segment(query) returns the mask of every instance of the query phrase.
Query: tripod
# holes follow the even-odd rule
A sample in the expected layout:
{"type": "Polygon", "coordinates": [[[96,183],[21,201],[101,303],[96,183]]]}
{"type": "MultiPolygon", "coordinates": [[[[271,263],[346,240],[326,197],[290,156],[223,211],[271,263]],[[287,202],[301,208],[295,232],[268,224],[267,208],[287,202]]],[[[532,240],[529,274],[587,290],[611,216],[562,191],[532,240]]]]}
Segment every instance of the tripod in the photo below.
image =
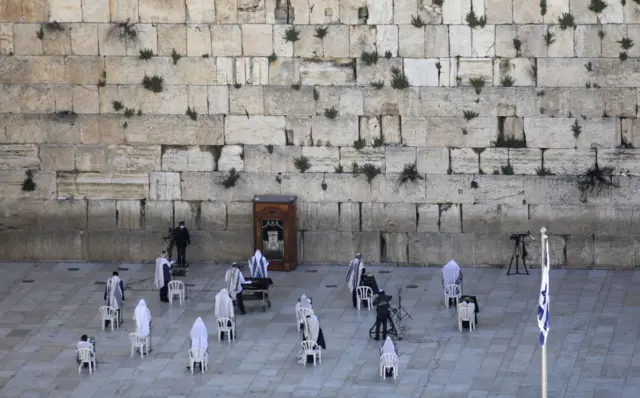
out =
{"type": "Polygon", "coordinates": [[[526,263],[527,252],[524,238],[529,235],[522,234],[518,235],[514,234],[515,235],[511,235],[510,239],[515,241],[514,242],[513,250],[509,266],[507,273],[508,276],[517,274],[522,275],[529,275],[526,263]],[[521,257],[525,273],[521,273],[519,269],[519,261],[521,257]],[[512,266],[515,259],[515,272],[511,272],[512,266]]]}
{"type": "MultiPolygon", "coordinates": [[[[391,313],[387,316],[387,321],[389,324],[387,330],[387,336],[392,336],[396,338],[397,340],[401,340],[402,338],[403,337],[399,336],[398,330],[395,325],[390,314],[399,311],[396,309],[389,308],[391,313]]],[[[370,327],[369,334],[370,338],[372,338],[375,333],[376,330],[377,318],[376,321],[371,328],[370,327]]]]}
{"type": "Polygon", "coordinates": [[[398,341],[403,339],[403,332],[404,328],[402,324],[403,320],[408,317],[409,319],[413,320],[412,316],[408,312],[402,305],[402,293],[403,287],[400,285],[395,285],[398,293],[398,302],[399,300],[398,308],[391,308],[391,312],[396,318],[398,328],[397,330],[399,331],[397,337],[398,341]]]}

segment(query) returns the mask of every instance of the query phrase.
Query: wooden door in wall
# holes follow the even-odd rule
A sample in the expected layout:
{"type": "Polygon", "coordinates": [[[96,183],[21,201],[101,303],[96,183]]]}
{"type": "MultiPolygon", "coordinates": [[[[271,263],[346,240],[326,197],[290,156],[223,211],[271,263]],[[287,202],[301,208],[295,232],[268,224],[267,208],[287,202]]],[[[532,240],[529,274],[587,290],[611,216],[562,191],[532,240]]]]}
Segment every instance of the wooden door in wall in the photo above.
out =
{"type": "Polygon", "coordinates": [[[269,270],[278,271],[290,271],[296,268],[297,260],[297,239],[296,196],[278,195],[257,195],[253,198],[254,208],[253,214],[254,222],[254,250],[260,250],[269,262],[269,270]]]}

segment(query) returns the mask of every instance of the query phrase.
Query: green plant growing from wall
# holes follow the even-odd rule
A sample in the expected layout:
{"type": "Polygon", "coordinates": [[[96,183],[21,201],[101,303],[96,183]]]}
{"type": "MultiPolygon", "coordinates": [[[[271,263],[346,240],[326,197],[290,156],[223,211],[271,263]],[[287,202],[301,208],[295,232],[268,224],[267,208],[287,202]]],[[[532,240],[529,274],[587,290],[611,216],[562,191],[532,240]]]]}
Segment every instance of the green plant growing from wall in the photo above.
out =
{"type": "Polygon", "coordinates": [[[414,16],[412,14],[411,19],[411,23],[414,27],[419,28],[421,28],[425,26],[426,25],[422,18],[418,15],[414,16]]]}
{"type": "Polygon", "coordinates": [[[124,107],[124,105],[119,101],[112,101],[112,106],[114,110],[115,111],[117,112],[123,109],[124,107]]]}
{"type": "Polygon", "coordinates": [[[311,168],[311,164],[308,158],[302,155],[302,156],[294,158],[294,166],[299,172],[304,173],[311,168]]]}
{"type": "Polygon", "coordinates": [[[476,95],[480,95],[482,90],[485,85],[485,81],[484,77],[473,77],[475,78],[470,78],[469,81],[470,85],[474,88],[476,95]]]}
{"type": "Polygon", "coordinates": [[[353,161],[351,167],[351,171],[354,176],[354,177],[360,174],[360,168],[357,162],[353,161]]]}
{"type": "Polygon", "coordinates": [[[274,150],[274,146],[270,144],[265,146],[268,153],[271,154],[272,154],[274,150]]]}
{"type": "Polygon", "coordinates": [[[37,186],[37,185],[33,179],[33,172],[30,170],[26,170],[25,175],[26,173],[26,177],[22,184],[22,191],[30,192],[35,190],[37,186]]]}
{"type": "Polygon", "coordinates": [[[500,175],[500,170],[498,168],[494,168],[492,172],[492,175],[500,175]]]}
{"type": "Polygon", "coordinates": [[[577,139],[580,135],[582,131],[582,127],[579,124],[577,119],[575,119],[573,125],[572,123],[571,129],[573,133],[574,138],[577,139]]]}
{"type": "Polygon", "coordinates": [[[65,29],[65,27],[63,25],[56,21],[52,21],[45,24],[45,28],[46,26],[47,30],[54,31],[64,31],[65,29]]]}
{"type": "Polygon", "coordinates": [[[334,172],[340,174],[344,172],[344,169],[342,165],[339,165],[334,167],[334,172]]]}
{"type": "Polygon", "coordinates": [[[379,57],[379,55],[377,51],[370,52],[364,51],[363,51],[361,55],[361,61],[367,65],[370,65],[377,64],[379,57]]]}
{"type": "Polygon", "coordinates": [[[274,51],[272,54],[268,56],[268,60],[269,64],[276,62],[278,57],[277,56],[274,51]]]}
{"type": "Polygon", "coordinates": [[[618,41],[616,41],[620,44],[621,48],[625,51],[619,53],[619,58],[621,61],[625,61],[628,57],[627,50],[631,49],[634,45],[634,44],[633,40],[628,37],[625,37],[618,41]]]}
{"type": "Polygon", "coordinates": [[[384,86],[384,81],[382,80],[378,81],[375,81],[371,83],[371,86],[378,90],[383,88],[384,86]]]}
{"type": "Polygon", "coordinates": [[[354,141],[353,146],[356,150],[360,150],[364,148],[366,146],[366,142],[365,139],[359,138],[359,139],[354,141]]]}
{"type": "Polygon", "coordinates": [[[107,73],[105,69],[102,74],[102,79],[99,80],[97,85],[99,86],[97,87],[105,87],[107,82],[107,73]]]}
{"type": "Polygon", "coordinates": [[[382,134],[378,137],[374,138],[373,142],[372,143],[372,147],[376,148],[381,147],[385,145],[385,139],[383,135],[382,134]]]}
{"type": "Polygon", "coordinates": [[[537,175],[540,176],[552,176],[554,175],[549,168],[547,168],[543,165],[535,169],[537,175]]]}
{"type": "Polygon", "coordinates": [[[146,75],[145,74],[142,84],[144,88],[155,93],[159,93],[163,91],[163,78],[156,75],[154,75],[150,77],[146,75]]]}
{"type": "Polygon", "coordinates": [[[315,30],[315,37],[321,40],[328,34],[328,27],[321,26],[317,26],[315,30]]]}
{"type": "Polygon", "coordinates": [[[368,183],[371,183],[373,179],[375,179],[380,173],[381,175],[381,168],[378,167],[370,163],[366,163],[359,169],[361,173],[365,175],[366,178],[368,183]]]}
{"type": "Polygon", "coordinates": [[[36,30],[36,35],[37,39],[42,40],[43,40],[44,36],[44,29],[41,25],[40,28],[37,32],[36,30]]]}
{"type": "Polygon", "coordinates": [[[338,114],[338,110],[334,109],[336,108],[334,107],[330,108],[326,108],[324,112],[325,117],[326,117],[331,120],[335,119],[336,118],[338,114]]]}
{"type": "Polygon", "coordinates": [[[236,186],[236,184],[240,177],[240,174],[235,170],[237,169],[233,168],[231,169],[230,169],[227,176],[223,179],[222,184],[225,189],[228,189],[236,186]]]}
{"type": "Polygon", "coordinates": [[[107,38],[111,37],[115,32],[119,32],[120,39],[125,40],[135,40],[138,38],[135,23],[131,23],[131,19],[130,18],[123,22],[113,22],[112,26],[107,34],[107,38]]]}
{"type": "Polygon", "coordinates": [[[385,52],[385,58],[387,59],[391,59],[392,57],[392,52],[388,50],[386,51],[385,52]]]}
{"type": "Polygon", "coordinates": [[[465,20],[470,28],[474,29],[478,27],[483,28],[486,24],[487,21],[485,16],[482,16],[478,18],[473,8],[473,6],[471,6],[469,13],[467,13],[465,20]]]}
{"type": "Polygon", "coordinates": [[[578,187],[580,194],[580,200],[586,203],[588,194],[595,192],[597,197],[604,189],[615,188],[619,187],[618,183],[614,180],[615,176],[613,167],[603,167],[601,168],[596,160],[595,164],[585,172],[578,176],[578,187]]]}
{"type": "Polygon", "coordinates": [[[204,54],[200,57],[207,59],[205,58],[208,58],[211,56],[209,54],[204,54]]]}
{"type": "Polygon", "coordinates": [[[479,188],[479,184],[474,180],[472,180],[470,184],[470,187],[473,189],[477,189],[479,188]]]}
{"type": "Polygon", "coordinates": [[[299,40],[299,32],[294,26],[290,26],[285,32],[284,37],[285,41],[288,42],[294,43],[299,40]]]}
{"type": "Polygon", "coordinates": [[[475,111],[468,110],[464,110],[463,112],[463,116],[466,121],[469,121],[479,116],[479,113],[475,111]]]}
{"type": "Polygon", "coordinates": [[[177,65],[178,61],[182,58],[182,55],[178,54],[175,48],[174,49],[173,47],[171,56],[174,65],[177,65]]]}
{"type": "Polygon", "coordinates": [[[598,30],[598,35],[601,40],[604,39],[604,38],[606,34],[603,28],[600,28],[599,32],[598,30]]]}
{"type": "Polygon", "coordinates": [[[315,101],[318,101],[319,99],[319,93],[317,89],[317,88],[314,87],[313,92],[313,97],[315,101]]]}
{"type": "Polygon", "coordinates": [[[126,118],[130,118],[134,116],[135,114],[135,109],[131,108],[126,108],[124,112],[125,119],[126,118]]]}
{"type": "Polygon", "coordinates": [[[591,0],[590,4],[588,8],[591,11],[597,14],[601,13],[608,5],[605,1],[601,0],[591,0]]]}
{"type": "Polygon", "coordinates": [[[442,7],[444,3],[444,0],[433,0],[433,4],[437,6],[442,7]]]}
{"type": "Polygon", "coordinates": [[[391,70],[392,74],[391,85],[394,89],[404,89],[408,87],[409,87],[409,82],[405,74],[399,69],[395,67],[394,66],[391,70]]]}
{"type": "Polygon", "coordinates": [[[555,43],[555,34],[550,31],[548,27],[546,31],[546,32],[543,36],[544,41],[548,48],[551,44],[555,43]]]}
{"type": "Polygon", "coordinates": [[[619,57],[620,61],[624,62],[625,61],[628,59],[628,55],[626,51],[619,53],[619,57]]]}
{"type": "Polygon", "coordinates": [[[560,29],[565,30],[570,27],[572,27],[575,29],[576,25],[575,24],[575,19],[572,14],[568,13],[564,13],[559,17],[558,18],[558,22],[560,29]]]}
{"type": "Polygon", "coordinates": [[[291,88],[297,91],[300,90],[301,86],[301,84],[299,83],[293,83],[291,86],[291,88]]]}
{"type": "Polygon", "coordinates": [[[150,49],[143,49],[139,51],[139,59],[143,60],[147,60],[151,59],[154,55],[153,51],[150,49]]]}
{"type": "Polygon", "coordinates": [[[521,48],[522,44],[521,40],[517,37],[513,39],[513,46],[516,52],[516,57],[520,57],[521,55],[521,48]]]}
{"type": "Polygon", "coordinates": [[[414,182],[414,183],[418,180],[423,180],[423,177],[419,174],[417,170],[416,163],[412,163],[410,164],[406,164],[403,169],[402,173],[400,174],[399,181],[400,185],[404,184],[409,181],[414,182]]]}
{"type": "Polygon", "coordinates": [[[586,70],[590,72],[591,72],[593,67],[592,62],[587,62],[585,65],[586,70]]]}
{"type": "Polygon", "coordinates": [[[196,110],[188,106],[186,111],[186,115],[190,117],[193,121],[196,121],[197,119],[197,114],[196,110]]]}
{"type": "Polygon", "coordinates": [[[324,191],[326,191],[328,186],[327,187],[327,183],[323,180],[321,184],[321,189],[324,191]]]}
{"type": "Polygon", "coordinates": [[[540,0],[539,5],[541,16],[545,16],[547,12],[547,1],[545,0],[540,0]]]}
{"type": "Polygon", "coordinates": [[[514,175],[514,170],[509,160],[507,161],[507,165],[504,165],[500,166],[501,171],[503,175],[514,175]]]}
{"type": "Polygon", "coordinates": [[[509,74],[507,74],[501,77],[501,85],[504,87],[511,87],[514,85],[515,81],[509,74]]]}
{"type": "Polygon", "coordinates": [[[242,86],[242,84],[238,82],[235,82],[233,85],[234,88],[236,89],[240,89],[242,86]]]}

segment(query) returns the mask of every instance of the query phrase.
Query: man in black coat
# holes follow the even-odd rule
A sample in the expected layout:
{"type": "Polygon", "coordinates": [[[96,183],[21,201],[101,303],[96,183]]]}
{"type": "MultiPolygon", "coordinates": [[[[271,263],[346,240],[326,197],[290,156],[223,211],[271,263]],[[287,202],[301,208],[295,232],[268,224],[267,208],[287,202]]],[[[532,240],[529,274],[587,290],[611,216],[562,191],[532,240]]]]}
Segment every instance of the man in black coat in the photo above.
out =
{"type": "Polygon", "coordinates": [[[185,225],[184,221],[181,221],[176,229],[174,233],[174,238],[177,249],[177,264],[180,266],[186,266],[186,249],[187,245],[190,245],[190,238],[188,230],[185,225]]]}

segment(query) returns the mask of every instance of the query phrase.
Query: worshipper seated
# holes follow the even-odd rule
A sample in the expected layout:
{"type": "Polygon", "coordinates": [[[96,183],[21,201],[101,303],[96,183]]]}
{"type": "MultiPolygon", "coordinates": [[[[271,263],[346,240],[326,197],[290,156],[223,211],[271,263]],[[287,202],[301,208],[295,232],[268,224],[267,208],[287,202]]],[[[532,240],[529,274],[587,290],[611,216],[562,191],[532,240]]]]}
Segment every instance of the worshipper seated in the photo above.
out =
{"type": "Polygon", "coordinates": [[[452,260],[442,267],[442,282],[443,288],[448,285],[454,284],[459,286],[461,294],[462,294],[463,275],[459,265],[453,260],[452,260]]]}
{"type": "MultiPolygon", "coordinates": [[[[222,318],[227,318],[233,321],[235,316],[235,312],[234,305],[228,290],[224,287],[215,297],[215,315],[217,319],[222,318]]],[[[226,336],[230,339],[234,339],[233,331],[229,332],[230,336],[226,336]]],[[[226,326],[231,326],[230,321],[226,326]]],[[[223,338],[226,337],[223,332],[223,338]]]]}
{"type": "Polygon", "coordinates": [[[263,279],[268,278],[268,267],[269,263],[265,257],[262,254],[260,250],[256,250],[255,254],[251,258],[248,262],[249,267],[250,271],[250,277],[253,279],[263,279]]]}
{"type": "MultiPolygon", "coordinates": [[[[94,358],[95,356],[95,348],[93,343],[89,342],[88,336],[85,334],[86,335],[82,335],[80,340],[77,344],[76,349],[76,362],[79,367],[80,365],[80,358],[78,354],[78,350],[83,348],[87,348],[91,349],[91,357],[94,358]]],[[[86,367],[89,364],[85,364],[86,367]]]]}
{"type": "MultiPolygon", "coordinates": [[[[382,357],[383,354],[393,354],[398,355],[397,350],[391,338],[387,337],[384,342],[380,349],[380,356],[382,357]]],[[[393,377],[393,368],[387,368],[386,371],[386,377],[393,377]]]]}
{"type": "MultiPolygon", "coordinates": [[[[296,315],[298,314],[298,309],[301,308],[307,308],[312,309],[312,300],[305,295],[303,294],[299,299],[299,300],[295,307],[296,315]]],[[[300,322],[299,327],[299,331],[303,331],[304,329],[304,321],[303,319],[299,319],[300,322]]]]}
{"type": "MultiPolygon", "coordinates": [[[[305,329],[303,332],[303,341],[312,341],[317,343],[319,347],[324,350],[326,349],[326,345],[322,329],[320,326],[319,321],[316,315],[308,315],[306,322],[305,329]]],[[[303,350],[301,350],[299,354],[299,362],[304,363],[305,359],[303,356],[303,350]]],[[[306,362],[309,363],[313,363],[313,358],[307,355],[306,362]]]]}
{"type": "MultiPolygon", "coordinates": [[[[206,326],[199,316],[194,323],[191,329],[190,334],[190,346],[192,350],[196,350],[203,349],[206,357],[208,354],[208,332],[206,326]]],[[[193,365],[199,365],[201,371],[203,366],[203,365],[200,361],[193,365]]],[[[187,369],[190,369],[190,366],[187,366],[187,369]]]]}

